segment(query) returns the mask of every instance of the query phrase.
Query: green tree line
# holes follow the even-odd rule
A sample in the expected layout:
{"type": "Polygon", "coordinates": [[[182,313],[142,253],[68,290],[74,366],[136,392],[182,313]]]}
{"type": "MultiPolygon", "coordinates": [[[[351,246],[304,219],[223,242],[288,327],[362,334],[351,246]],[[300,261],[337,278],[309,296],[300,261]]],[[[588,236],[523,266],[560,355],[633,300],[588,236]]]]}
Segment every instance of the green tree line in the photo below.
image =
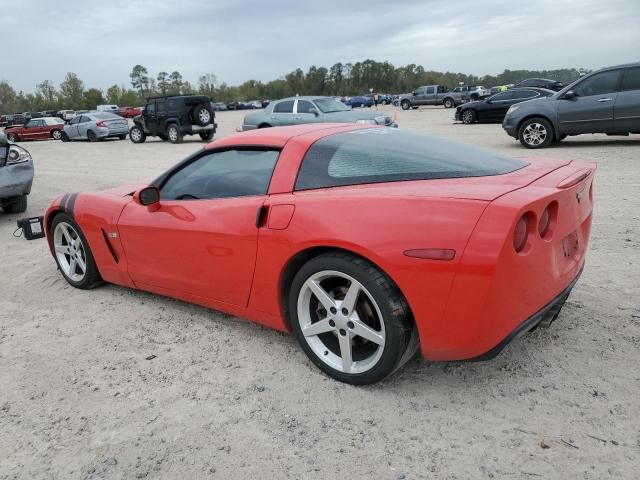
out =
{"type": "Polygon", "coordinates": [[[409,92],[421,85],[436,84],[454,87],[460,84],[492,86],[516,83],[526,78],[535,77],[548,78],[569,83],[590,70],[570,68],[537,71],[531,70],[505,70],[497,75],[476,76],[471,74],[425,70],[424,66],[413,64],[397,67],[387,61],[380,62],[369,59],[355,63],[336,63],[329,68],[312,66],[306,72],[299,68],[277,79],[266,82],[252,79],[234,87],[218,80],[215,74],[210,73],[200,76],[195,86],[185,79],[179,71],[160,71],[154,76],[142,65],[133,66],[130,76],[130,86],[114,84],[105,91],[95,88],[87,88],[77,74],[69,72],[58,88],[48,79],[38,84],[33,93],[16,92],[7,81],[0,81],[0,113],[69,109],[95,109],[98,104],[143,105],[145,97],[168,94],[201,94],[209,96],[213,100],[222,102],[281,98],[294,95],[330,95],[334,96],[362,94],[372,89],[378,92],[392,94],[409,92]]]}

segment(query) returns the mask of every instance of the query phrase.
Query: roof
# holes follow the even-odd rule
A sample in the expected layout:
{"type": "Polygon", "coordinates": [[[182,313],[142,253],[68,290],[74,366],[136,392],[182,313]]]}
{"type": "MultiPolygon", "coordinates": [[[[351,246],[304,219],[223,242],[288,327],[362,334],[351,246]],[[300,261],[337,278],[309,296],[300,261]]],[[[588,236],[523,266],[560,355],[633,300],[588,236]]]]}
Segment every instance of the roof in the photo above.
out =
{"type": "Polygon", "coordinates": [[[233,146],[267,146],[279,148],[284,146],[291,138],[304,135],[316,133],[319,138],[334,133],[367,127],[371,129],[372,125],[363,125],[339,123],[313,123],[307,124],[257,129],[239,133],[216,140],[207,145],[206,149],[211,149],[228,147],[233,146]]]}
{"type": "Polygon", "coordinates": [[[308,95],[304,96],[296,96],[288,97],[272,101],[274,102],[278,102],[288,100],[298,100],[302,99],[307,100],[312,100],[320,98],[329,98],[334,99],[336,98],[331,96],[325,95],[308,95]]]}

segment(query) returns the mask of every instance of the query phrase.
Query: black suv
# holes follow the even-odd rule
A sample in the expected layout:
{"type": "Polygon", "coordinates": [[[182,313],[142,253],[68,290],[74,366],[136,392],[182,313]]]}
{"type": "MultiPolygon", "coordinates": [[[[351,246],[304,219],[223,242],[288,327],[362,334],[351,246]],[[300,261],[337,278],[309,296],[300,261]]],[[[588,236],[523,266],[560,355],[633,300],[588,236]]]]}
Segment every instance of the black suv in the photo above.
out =
{"type": "Polygon", "coordinates": [[[168,140],[172,143],[180,143],[185,135],[192,135],[199,134],[203,141],[212,140],[217,127],[215,116],[210,98],[206,96],[190,95],[172,95],[148,98],[142,114],[133,119],[134,125],[130,130],[129,136],[132,142],[141,143],[145,141],[147,136],[157,136],[164,140],[168,140]]]}

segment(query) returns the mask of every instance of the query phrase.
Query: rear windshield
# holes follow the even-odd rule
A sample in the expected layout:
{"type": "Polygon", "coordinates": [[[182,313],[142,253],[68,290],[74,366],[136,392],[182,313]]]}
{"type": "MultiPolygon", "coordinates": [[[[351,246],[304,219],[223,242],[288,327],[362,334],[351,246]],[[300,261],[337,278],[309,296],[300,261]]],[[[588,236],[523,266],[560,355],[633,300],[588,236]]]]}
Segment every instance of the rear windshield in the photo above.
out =
{"type": "Polygon", "coordinates": [[[411,133],[392,128],[375,128],[359,130],[327,136],[314,143],[304,157],[296,183],[296,190],[303,190],[339,186],[398,181],[487,176],[506,174],[525,167],[528,163],[523,161],[501,156],[491,152],[439,138],[411,133]]]}

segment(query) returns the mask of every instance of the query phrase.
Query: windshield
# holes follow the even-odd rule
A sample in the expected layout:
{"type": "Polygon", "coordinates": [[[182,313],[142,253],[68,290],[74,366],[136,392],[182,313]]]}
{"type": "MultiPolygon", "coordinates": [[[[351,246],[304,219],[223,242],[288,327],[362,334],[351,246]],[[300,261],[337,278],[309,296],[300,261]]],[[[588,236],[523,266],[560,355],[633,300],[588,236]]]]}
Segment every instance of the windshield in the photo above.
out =
{"type": "Polygon", "coordinates": [[[349,111],[351,109],[341,102],[331,98],[319,98],[314,100],[317,107],[324,113],[328,113],[345,111],[349,111]]]}

